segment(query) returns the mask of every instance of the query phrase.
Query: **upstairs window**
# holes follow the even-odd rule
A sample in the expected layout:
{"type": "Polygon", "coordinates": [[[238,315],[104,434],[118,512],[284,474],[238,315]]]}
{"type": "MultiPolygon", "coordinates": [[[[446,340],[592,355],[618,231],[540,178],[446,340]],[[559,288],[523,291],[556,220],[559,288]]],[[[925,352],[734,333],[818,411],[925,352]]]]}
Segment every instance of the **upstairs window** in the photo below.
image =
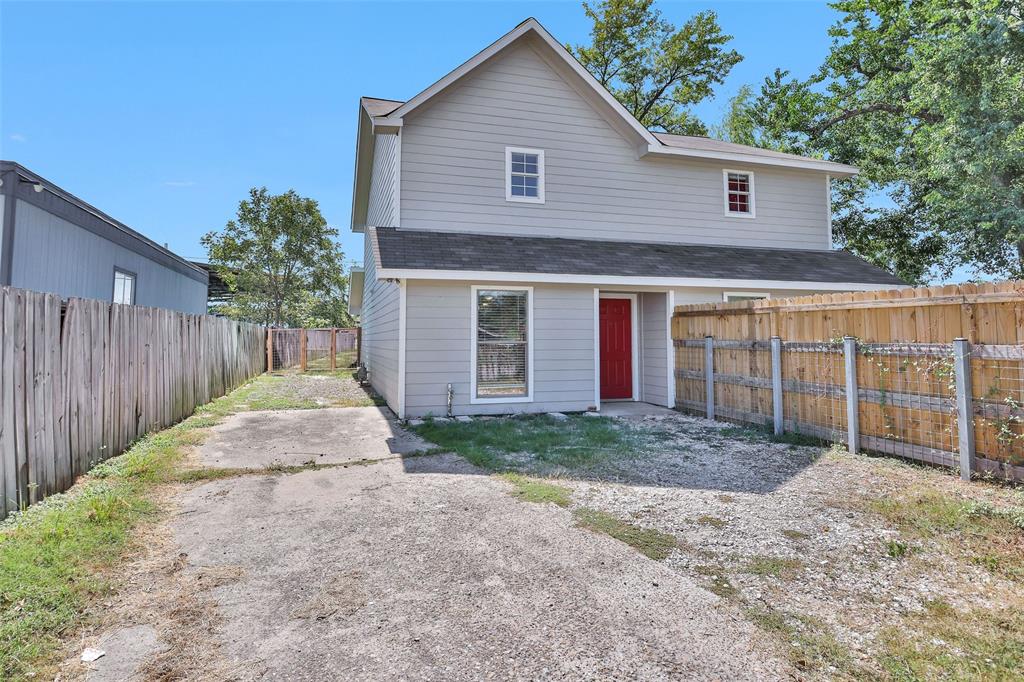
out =
{"type": "Polygon", "coordinates": [[[544,154],[543,150],[506,147],[506,201],[536,203],[544,203],[544,154]]]}
{"type": "Polygon", "coordinates": [[[115,268],[114,273],[113,291],[112,302],[116,304],[133,305],[135,300],[135,287],[136,275],[128,271],[115,268]]]}
{"type": "Polygon", "coordinates": [[[754,217],[755,212],[754,201],[754,173],[723,170],[725,215],[739,217],[754,217]]]}

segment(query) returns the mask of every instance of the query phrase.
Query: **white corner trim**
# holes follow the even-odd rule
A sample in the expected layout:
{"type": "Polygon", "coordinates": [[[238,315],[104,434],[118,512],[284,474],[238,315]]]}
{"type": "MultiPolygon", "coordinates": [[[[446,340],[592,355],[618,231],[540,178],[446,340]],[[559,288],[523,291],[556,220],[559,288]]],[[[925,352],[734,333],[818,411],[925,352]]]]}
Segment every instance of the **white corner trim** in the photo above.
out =
{"type": "Polygon", "coordinates": [[[675,408],[676,400],[675,359],[674,344],[672,332],[672,322],[674,313],[675,301],[674,290],[668,290],[666,293],[666,323],[667,345],[667,406],[670,410],[675,408]]]}
{"type": "Polygon", "coordinates": [[[532,286],[484,285],[470,285],[471,295],[470,300],[471,314],[470,337],[470,404],[493,404],[533,402],[534,388],[534,295],[532,286]],[[527,291],[527,395],[514,397],[479,398],[477,392],[477,294],[479,290],[516,291],[527,291]]]}
{"type": "Polygon", "coordinates": [[[737,218],[752,219],[756,217],[756,200],[755,195],[756,191],[755,178],[755,172],[748,170],[722,169],[723,185],[723,201],[724,217],[737,218]],[[749,199],[750,209],[749,213],[730,212],[729,205],[728,197],[729,193],[728,184],[728,177],[730,173],[744,175],[748,176],[749,190],[749,199]]]}
{"type": "Polygon", "coordinates": [[[825,180],[826,203],[827,223],[827,250],[834,250],[833,242],[832,211],[831,182],[831,176],[826,173],[825,180]]]}
{"type": "Polygon", "coordinates": [[[627,299],[631,301],[631,356],[632,378],[632,395],[630,401],[640,401],[640,369],[639,328],[640,324],[639,317],[638,293],[600,293],[599,298],[616,299],[627,299]]]}
{"type": "Polygon", "coordinates": [[[746,297],[753,297],[767,299],[771,299],[771,293],[762,291],[723,291],[723,302],[729,302],[729,296],[746,297]]]}
{"type": "Polygon", "coordinates": [[[870,291],[904,289],[911,285],[839,282],[700,278],[644,277],[598,275],[550,274],[500,271],[441,270],[406,268],[381,268],[376,275],[381,279],[402,279],[492,282],[541,283],[557,283],[616,286],[642,286],[682,288],[693,287],[724,289],[729,288],[761,287],[767,289],[784,289],[818,291],[870,291]]]}
{"type": "Polygon", "coordinates": [[[600,411],[601,407],[600,386],[600,289],[596,287],[593,290],[593,319],[594,341],[593,355],[594,361],[594,401],[596,410],[600,411]]]}
{"type": "Polygon", "coordinates": [[[399,283],[399,303],[398,356],[398,419],[404,419],[406,411],[406,354],[407,320],[406,312],[407,308],[407,281],[403,278],[399,283]]]}
{"type": "Polygon", "coordinates": [[[393,222],[395,227],[401,227],[401,186],[402,164],[402,139],[401,130],[399,129],[396,135],[395,162],[394,195],[394,209],[393,222]]]}
{"type": "Polygon", "coordinates": [[[544,150],[518,147],[506,146],[505,151],[505,191],[506,201],[512,202],[545,204],[545,161],[544,150]],[[534,155],[538,156],[538,197],[512,196],[512,163],[511,159],[513,153],[521,153],[534,155]]]}

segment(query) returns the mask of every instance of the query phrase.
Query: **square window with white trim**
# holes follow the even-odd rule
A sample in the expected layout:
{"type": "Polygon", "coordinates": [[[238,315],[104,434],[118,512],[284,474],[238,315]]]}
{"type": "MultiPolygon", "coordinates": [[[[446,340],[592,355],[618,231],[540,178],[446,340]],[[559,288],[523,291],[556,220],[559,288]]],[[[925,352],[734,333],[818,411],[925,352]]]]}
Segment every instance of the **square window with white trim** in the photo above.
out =
{"type": "Polygon", "coordinates": [[[133,305],[135,298],[135,285],[136,275],[130,272],[118,269],[114,269],[114,276],[112,302],[116,304],[133,305]]]}
{"type": "Polygon", "coordinates": [[[529,288],[513,289],[487,288],[474,288],[474,392],[472,397],[476,400],[486,400],[497,401],[529,398],[531,390],[530,382],[531,348],[531,318],[532,292],[529,288]]]}
{"type": "Polygon", "coordinates": [[[506,147],[506,199],[510,201],[534,203],[544,203],[544,154],[543,150],[506,147]]]}
{"type": "Polygon", "coordinates": [[[754,203],[754,173],[725,170],[723,171],[725,212],[727,216],[754,217],[755,210],[754,203]]]}

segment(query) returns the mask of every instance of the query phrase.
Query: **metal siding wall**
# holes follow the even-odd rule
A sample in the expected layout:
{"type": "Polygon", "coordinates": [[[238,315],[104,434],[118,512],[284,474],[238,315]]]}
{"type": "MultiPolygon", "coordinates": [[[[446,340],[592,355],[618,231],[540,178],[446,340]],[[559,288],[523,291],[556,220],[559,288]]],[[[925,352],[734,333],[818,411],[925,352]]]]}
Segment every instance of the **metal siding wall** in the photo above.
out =
{"type": "Polygon", "coordinates": [[[135,304],[199,314],[206,312],[207,288],[204,284],[174,271],[21,200],[17,202],[11,285],[30,290],[55,293],[65,297],[81,297],[110,301],[112,296],[114,266],[137,273],[135,304]]]}
{"type": "Polygon", "coordinates": [[[741,163],[680,159],[636,159],[636,150],[528,46],[517,46],[499,56],[405,121],[402,134],[401,227],[406,228],[581,238],[829,249],[824,173],[754,167],[756,219],[724,217],[722,169],[745,169],[741,163]],[[540,148],[546,152],[545,205],[506,202],[505,198],[505,146],[540,148]]]}
{"type": "Polygon", "coordinates": [[[446,411],[446,385],[452,383],[455,391],[454,414],[502,414],[523,412],[582,411],[593,405],[594,388],[593,287],[561,285],[534,285],[534,402],[475,404],[469,402],[471,335],[471,283],[410,281],[407,291],[407,322],[406,398],[407,416],[444,415],[446,411]]]}

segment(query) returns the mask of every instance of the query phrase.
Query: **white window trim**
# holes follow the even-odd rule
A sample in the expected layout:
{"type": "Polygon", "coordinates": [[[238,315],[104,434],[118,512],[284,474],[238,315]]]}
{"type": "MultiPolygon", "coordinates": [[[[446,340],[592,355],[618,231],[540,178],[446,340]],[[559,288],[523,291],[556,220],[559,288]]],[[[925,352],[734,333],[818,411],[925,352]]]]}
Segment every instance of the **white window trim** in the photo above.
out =
{"type": "Polygon", "coordinates": [[[533,402],[534,388],[534,327],[533,286],[483,285],[472,285],[470,301],[471,311],[470,340],[470,404],[522,403],[533,402]],[[477,302],[479,290],[496,291],[527,291],[527,392],[526,396],[508,397],[488,397],[482,398],[477,396],[477,302]]]}
{"type": "Polygon", "coordinates": [[[756,218],[756,212],[755,190],[756,188],[754,172],[747,170],[723,169],[722,173],[723,179],[723,202],[724,214],[726,217],[739,218],[756,218]],[[729,195],[728,182],[728,176],[730,173],[747,175],[749,179],[749,197],[750,211],[747,213],[731,212],[729,208],[728,193],[729,195]]]}
{"type": "Polygon", "coordinates": [[[506,201],[511,202],[545,204],[545,163],[544,150],[515,147],[505,147],[505,177],[506,201]],[[538,197],[512,196],[512,164],[511,157],[513,153],[521,153],[537,155],[538,159],[538,197]]]}
{"type": "Polygon", "coordinates": [[[766,299],[772,298],[770,292],[735,291],[723,291],[723,302],[729,302],[729,296],[756,297],[766,299]]]}
{"type": "MultiPolygon", "coordinates": [[[[617,402],[640,401],[640,366],[639,361],[640,357],[639,350],[640,341],[639,336],[639,318],[638,293],[600,293],[599,298],[616,299],[629,299],[631,303],[631,338],[632,394],[631,398],[611,399],[604,399],[605,402],[617,402]]],[[[597,381],[600,382],[599,362],[598,364],[597,381]]],[[[598,349],[600,349],[600,342],[598,337],[598,349]]],[[[600,394],[600,387],[598,386],[598,397],[600,394]]]]}
{"type": "Polygon", "coordinates": [[[111,302],[123,305],[135,305],[136,297],[137,277],[137,273],[126,269],[115,266],[113,272],[112,293],[111,302]],[[119,274],[131,281],[131,294],[129,303],[119,303],[114,300],[117,290],[117,278],[119,274]]]}

